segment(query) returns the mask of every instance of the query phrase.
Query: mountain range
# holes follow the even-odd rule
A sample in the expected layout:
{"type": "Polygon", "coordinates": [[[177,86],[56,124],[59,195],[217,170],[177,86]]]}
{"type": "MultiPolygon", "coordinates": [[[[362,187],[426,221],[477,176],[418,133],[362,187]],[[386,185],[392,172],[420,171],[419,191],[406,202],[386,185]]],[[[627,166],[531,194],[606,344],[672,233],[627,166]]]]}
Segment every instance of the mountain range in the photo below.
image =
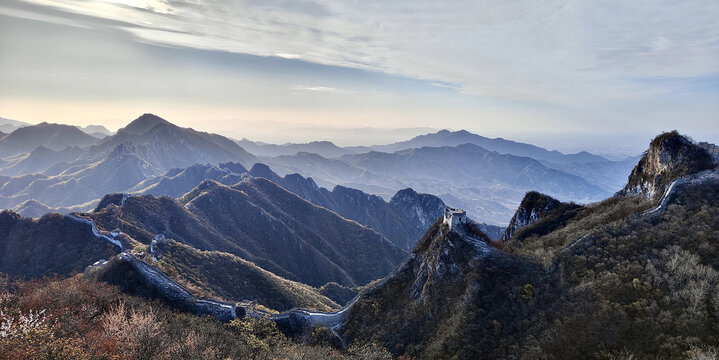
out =
{"type": "MultiPolygon", "coordinates": [[[[562,201],[537,191],[526,192],[499,240],[494,240],[462,210],[447,208],[439,198],[408,189],[397,192],[389,202],[360,191],[336,186],[332,192],[297,174],[280,176],[266,165],[256,164],[248,170],[237,162],[173,169],[144,182],[147,193],[105,195],[93,211],[28,219],[9,211],[0,213],[0,271],[29,278],[85,270],[83,276],[105,281],[134,296],[155,298],[162,304],[192,314],[211,315],[230,324],[257,319],[295,339],[311,338],[344,350],[375,343],[396,357],[478,359],[624,357],[679,358],[717,344],[719,260],[719,150],[715,145],[694,142],[673,131],[656,137],[636,165],[621,190],[601,201],[585,205],[562,201]],[[428,228],[417,241],[388,240],[397,228],[408,234],[418,231],[411,224],[428,228]],[[211,175],[177,197],[150,195],[151,189],[181,192],[192,180],[211,175]],[[382,233],[359,223],[371,223],[382,233]]],[[[424,148],[375,156],[345,155],[344,164],[357,163],[395,175],[414,167],[418,158],[445,170],[447,175],[433,175],[430,170],[417,171],[422,177],[479,177],[481,170],[460,156],[447,158],[453,147],[443,147],[436,158],[424,148]],[[442,168],[437,158],[450,162],[442,168]]],[[[480,152],[490,161],[483,166],[489,170],[498,159],[524,161],[526,175],[542,168],[539,161],[500,155],[471,145],[459,145],[475,159],[480,152]]],[[[525,181],[515,173],[513,182],[525,181]]]]}
{"type": "MultiPolygon", "coordinates": [[[[389,145],[344,148],[325,141],[297,144],[274,145],[241,140],[237,142],[222,136],[179,127],[153,114],[144,114],[113,134],[96,126],[78,127],[44,123],[37,125],[19,123],[22,127],[0,138],[0,175],[6,175],[9,186],[0,191],[0,207],[23,210],[22,204],[33,199],[49,209],[90,210],[106,192],[142,192],[163,174],[175,169],[191,168],[197,164],[216,165],[232,162],[248,168],[258,162],[265,163],[282,176],[296,174],[312,179],[319,187],[355,189],[381,197],[389,202],[398,191],[409,188],[419,192],[434,194],[450,205],[465,208],[474,218],[492,224],[506,224],[527,190],[538,190],[564,201],[593,202],[620,190],[637,157],[615,162],[588,153],[566,154],[504,139],[490,139],[464,131],[452,132],[445,130],[389,145]],[[248,152],[243,146],[257,153],[248,152]]],[[[152,193],[179,196],[197,183],[196,179],[179,191],[162,193],[163,184],[156,184],[152,193]]],[[[402,241],[406,244],[414,243],[417,233],[402,241]]],[[[325,198],[322,205],[340,211],[325,198]]],[[[32,206],[37,212],[44,207],[32,206]]]]}
{"type": "Polygon", "coordinates": [[[466,144],[474,144],[487,150],[496,152],[500,154],[511,154],[516,156],[529,157],[538,160],[561,164],[577,162],[590,162],[607,161],[603,157],[591,154],[585,151],[573,154],[564,154],[558,151],[551,151],[534,145],[498,138],[488,138],[464,130],[456,131],[442,130],[437,132],[418,136],[409,140],[386,145],[379,145],[368,147],[350,147],[356,152],[369,152],[364,150],[383,152],[395,152],[403,150],[426,147],[433,147],[456,146],[466,144]]]}
{"type": "Polygon", "coordinates": [[[457,146],[427,147],[399,151],[392,153],[373,152],[351,155],[345,155],[338,159],[326,159],[316,154],[302,153],[290,156],[282,156],[262,159],[280,173],[299,173],[313,178],[322,186],[340,184],[383,196],[388,200],[399,189],[410,187],[418,191],[433,193],[454,206],[462,207],[482,221],[501,224],[506,223],[526,191],[536,189],[561,199],[582,202],[596,201],[612,194],[619,189],[605,189],[588,181],[579,175],[549,167],[538,161],[530,158],[497,153],[472,144],[463,144],[457,146]]]}
{"type": "Polygon", "coordinates": [[[714,147],[695,144],[676,133],[667,133],[656,138],[629,178],[625,191],[597,204],[583,206],[564,204],[539,193],[528,193],[513,219],[513,226],[498,243],[486,241],[467,219],[438,221],[419,242],[406,262],[391,275],[364,291],[354,304],[340,334],[346,342],[381,342],[394,354],[420,358],[581,358],[601,354],[631,358],[638,356],[679,357],[692,349],[692,344],[716,344],[718,298],[716,288],[710,285],[717,280],[717,245],[719,206],[719,160],[714,147]],[[664,341],[670,333],[673,339],[669,344],[664,341]]]}
{"type": "MultiPolygon", "coordinates": [[[[443,130],[438,132],[418,136],[409,140],[386,145],[341,147],[326,141],[301,144],[289,144],[277,145],[255,142],[245,139],[237,142],[255,154],[281,174],[299,173],[308,177],[312,177],[321,185],[328,188],[341,185],[379,195],[389,200],[396,191],[406,187],[439,195],[444,201],[465,208],[478,219],[492,223],[505,224],[511,216],[512,209],[517,208],[524,192],[535,189],[519,184],[519,189],[499,189],[480,183],[468,187],[456,188],[453,181],[438,184],[426,179],[407,178],[415,172],[391,175],[379,169],[352,161],[357,158],[374,158],[375,163],[385,161],[382,157],[423,148],[458,148],[453,156],[466,156],[467,154],[460,155],[470,144],[506,158],[490,160],[495,168],[506,168],[510,172],[517,172],[513,164],[519,156],[537,160],[545,169],[560,170],[560,174],[576,176],[594,188],[579,195],[573,191],[565,192],[543,187],[542,191],[567,201],[588,202],[603,199],[622,188],[629,173],[641,156],[629,157],[623,160],[614,161],[586,152],[567,154],[542,148],[534,145],[498,138],[488,138],[464,130],[458,131],[443,130]]],[[[530,173],[529,178],[541,186],[544,179],[535,177],[530,173]]],[[[440,174],[447,169],[427,167],[434,174],[440,174]]],[[[473,161],[487,161],[481,158],[473,161]]]]}

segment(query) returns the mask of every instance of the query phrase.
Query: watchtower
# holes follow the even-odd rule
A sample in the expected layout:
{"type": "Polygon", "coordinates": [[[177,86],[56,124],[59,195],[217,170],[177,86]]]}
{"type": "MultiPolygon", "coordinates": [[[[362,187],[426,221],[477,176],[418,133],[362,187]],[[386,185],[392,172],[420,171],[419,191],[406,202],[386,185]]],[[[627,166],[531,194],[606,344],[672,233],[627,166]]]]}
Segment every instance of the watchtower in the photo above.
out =
{"type": "Polygon", "coordinates": [[[445,207],[443,223],[448,225],[450,231],[455,226],[466,223],[466,212],[461,209],[457,209],[449,207],[445,207]]]}

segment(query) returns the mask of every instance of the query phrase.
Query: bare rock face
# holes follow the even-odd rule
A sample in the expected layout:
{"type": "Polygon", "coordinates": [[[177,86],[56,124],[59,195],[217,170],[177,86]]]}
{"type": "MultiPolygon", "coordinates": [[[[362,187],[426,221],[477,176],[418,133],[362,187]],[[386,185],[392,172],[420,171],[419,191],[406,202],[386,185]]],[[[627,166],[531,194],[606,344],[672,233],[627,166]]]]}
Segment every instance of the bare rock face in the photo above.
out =
{"type": "Polygon", "coordinates": [[[431,226],[434,221],[442,215],[446,206],[442,200],[435,196],[427,194],[420,194],[410,188],[398,191],[392,198],[390,204],[404,214],[408,218],[419,225],[419,234],[418,239],[431,226]]]}
{"type": "Polygon", "coordinates": [[[501,237],[501,241],[506,241],[512,238],[518,230],[530,224],[535,222],[542,216],[561,206],[561,202],[547,195],[545,195],[535,191],[531,191],[526,194],[521,203],[501,237]]]}
{"type": "Polygon", "coordinates": [[[659,135],[651,142],[649,148],[630,174],[627,185],[618,194],[623,195],[639,195],[650,197],[661,194],[672,181],[682,176],[699,172],[703,170],[718,168],[719,160],[717,148],[706,144],[697,144],[675,131],[659,135]]]}

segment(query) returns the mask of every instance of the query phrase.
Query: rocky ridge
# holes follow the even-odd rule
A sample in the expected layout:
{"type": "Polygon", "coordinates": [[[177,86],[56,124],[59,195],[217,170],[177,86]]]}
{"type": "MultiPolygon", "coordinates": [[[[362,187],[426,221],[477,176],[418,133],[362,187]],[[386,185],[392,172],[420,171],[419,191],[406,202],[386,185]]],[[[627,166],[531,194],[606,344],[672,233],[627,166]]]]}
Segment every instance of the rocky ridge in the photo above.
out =
{"type": "Polygon", "coordinates": [[[630,175],[626,186],[618,194],[623,195],[639,195],[649,197],[659,196],[674,179],[682,176],[696,173],[703,170],[719,168],[719,151],[715,145],[703,143],[696,144],[676,131],[672,131],[660,135],[653,139],[648,149],[630,175]]]}

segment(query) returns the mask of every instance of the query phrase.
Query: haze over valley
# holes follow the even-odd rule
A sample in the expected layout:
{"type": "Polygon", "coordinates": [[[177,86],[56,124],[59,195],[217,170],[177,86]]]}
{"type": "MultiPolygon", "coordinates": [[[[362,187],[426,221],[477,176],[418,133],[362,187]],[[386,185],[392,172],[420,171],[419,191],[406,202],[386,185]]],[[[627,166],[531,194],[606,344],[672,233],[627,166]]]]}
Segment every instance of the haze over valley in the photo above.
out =
{"type": "Polygon", "coordinates": [[[392,359],[633,360],[646,359],[719,360],[719,26],[719,3],[715,0],[662,1],[496,0],[423,1],[269,0],[2,0],[0,10],[0,359],[165,360],[177,359],[348,360],[392,359]]]}

